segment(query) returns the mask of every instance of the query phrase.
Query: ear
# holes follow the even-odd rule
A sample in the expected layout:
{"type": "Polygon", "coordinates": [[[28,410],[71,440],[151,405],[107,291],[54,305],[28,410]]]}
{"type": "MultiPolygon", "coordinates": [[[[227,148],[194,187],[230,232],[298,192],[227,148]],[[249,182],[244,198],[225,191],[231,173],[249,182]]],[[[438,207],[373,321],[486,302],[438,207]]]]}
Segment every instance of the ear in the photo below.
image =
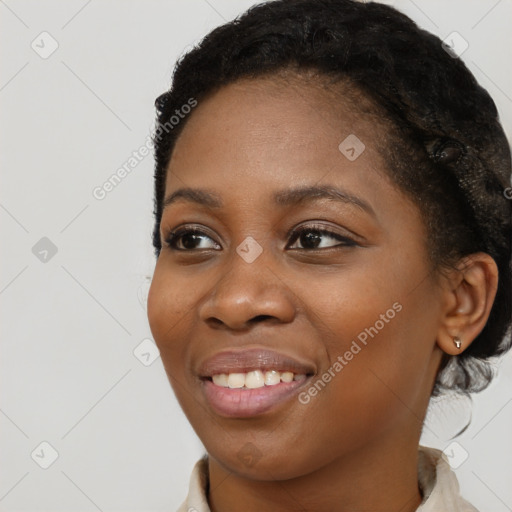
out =
{"type": "Polygon", "coordinates": [[[493,258],[485,253],[475,253],[460,260],[454,268],[449,270],[443,285],[443,293],[445,298],[440,326],[437,338],[437,344],[442,351],[451,355],[458,355],[464,351],[482,331],[488,319],[496,294],[498,283],[498,268],[493,258]],[[461,347],[457,348],[455,341],[457,337],[461,342],[461,347]]]}

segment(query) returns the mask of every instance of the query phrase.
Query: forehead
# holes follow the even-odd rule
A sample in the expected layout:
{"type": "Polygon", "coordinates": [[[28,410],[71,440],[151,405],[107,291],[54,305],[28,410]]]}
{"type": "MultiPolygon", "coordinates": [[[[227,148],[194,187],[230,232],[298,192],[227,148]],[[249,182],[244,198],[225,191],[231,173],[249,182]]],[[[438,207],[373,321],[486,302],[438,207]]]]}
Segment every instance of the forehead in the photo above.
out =
{"type": "Polygon", "coordinates": [[[383,170],[384,163],[377,147],[381,139],[379,123],[371,113],[368,100],[361,99],[361,105],[356,105],[354,92],[346,92],[347,87],[337,84],[332,88],[308,77],[304,80],[295,77],[291,79],[278,76],[239,81],[224,87],[198,104],[188,120],[176,143],[168,169],[167,188],[178,187],[180,179],[214,182],[223,179],[234,179],[243,175],[247,178],[282,177],[285,184],[292,174],[295,182],[310,178],[319,179],[325,172],[348,167],[357,168],[361,174],[383,170]]]}

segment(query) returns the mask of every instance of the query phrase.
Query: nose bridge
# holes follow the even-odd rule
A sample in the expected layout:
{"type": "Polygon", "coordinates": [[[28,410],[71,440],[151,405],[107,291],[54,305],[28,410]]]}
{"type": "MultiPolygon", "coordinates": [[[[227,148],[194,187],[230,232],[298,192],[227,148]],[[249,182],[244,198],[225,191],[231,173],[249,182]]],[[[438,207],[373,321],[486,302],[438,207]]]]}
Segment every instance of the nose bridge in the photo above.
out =
{"type": "Polygon", "coordinates": [[[294,308],[291,294],[286,285],[277,275],[277,269],[271,270],[271,263],[272,255],[269,249],[265,249],[252,238],[248,237],[234,249],[223,270],[219,270],[219,276],[216,280],[206,300],[200,308],[200,316],[203,321],[212,321],[221,322],[227,326],[233,328],[245,327],[252,320],[258,317],[272,317],[284,322],[290,321],[294,315],[294,308]]]}

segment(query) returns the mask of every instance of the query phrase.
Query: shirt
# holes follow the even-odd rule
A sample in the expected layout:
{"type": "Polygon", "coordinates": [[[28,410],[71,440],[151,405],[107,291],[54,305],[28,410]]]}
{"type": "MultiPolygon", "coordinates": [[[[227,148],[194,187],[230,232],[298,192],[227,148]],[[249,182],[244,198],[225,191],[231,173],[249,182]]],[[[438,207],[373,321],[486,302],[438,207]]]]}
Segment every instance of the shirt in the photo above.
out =
{"type": "MultiPolygon", "coordinates": [[[[461,497],[458,481],[445,456],[440,450],[419,445],[418,470],[418,482],[423,498],[422,502],[415,512],[478,512],[478,510],[461,497]]],[[[211,512],[207,500],[206,491],[208,484],[208,459],[206,455],[195,464],[190,479],[188,496],[176,512],[211,512]]]]}

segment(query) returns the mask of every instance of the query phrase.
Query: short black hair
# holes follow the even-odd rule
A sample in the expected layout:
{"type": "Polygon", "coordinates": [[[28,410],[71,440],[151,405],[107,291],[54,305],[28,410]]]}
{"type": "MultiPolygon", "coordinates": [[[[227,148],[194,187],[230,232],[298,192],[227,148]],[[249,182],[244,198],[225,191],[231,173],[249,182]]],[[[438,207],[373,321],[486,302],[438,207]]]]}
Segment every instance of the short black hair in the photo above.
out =
{"type": "MultiPolygon", "coordinates": [[[[487,359],[505,352],[511,347],[512,301],[512,201],[507,199],[506,190],[510,191],[511,163],[510,147],[500,123],[495,103],[459,58],[452,54],[435,35],[421,29],[409,18],[392,7],[377,3],[352,0],[274,0],[254,6],[238,18],[215,29],[176,63],[170,90],[156,98],[157,118],[155,135],[154,216],[153,246],[157,258],[161,252],[160,228],[167,170],[176,140],[188,119],[172,122],[171,117],[185,105],[204,100],[222,87],[238,80],[276,75],[287,70],[295,72],[314,71],[322,81],[346,84],[370,101],[387,126],[382,151],[391,179],[417,203],[429,235],[430,256],[436,270],[448,267],[464,256],[483,251],[495,259],[499,272],[498,290],[487,324],[470,346],[458,356],[444,356],[432,394],[449,389],[465,393],[485,389],[494,374],[487,359]]],[[[340,95],[340,104],[350,101],[340,95]]]]}

